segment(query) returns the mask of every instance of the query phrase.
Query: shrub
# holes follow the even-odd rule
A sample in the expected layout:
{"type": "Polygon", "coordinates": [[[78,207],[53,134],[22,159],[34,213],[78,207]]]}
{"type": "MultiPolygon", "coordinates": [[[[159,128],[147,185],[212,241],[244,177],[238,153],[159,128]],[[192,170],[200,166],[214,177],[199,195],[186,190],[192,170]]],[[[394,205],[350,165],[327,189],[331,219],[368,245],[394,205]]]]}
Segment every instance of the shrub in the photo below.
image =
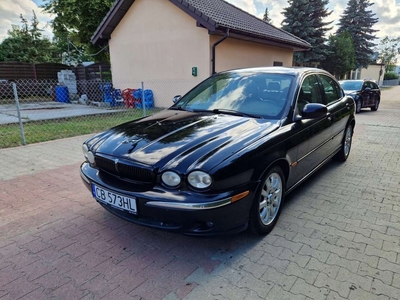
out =
{"type": "Polygon", "coordinates": [[[389,73],[385,73],[384,76],[384,80],[392,80],[397,79],[399,78],[398,74],[397,74],[393,72],[387,72],[389,73]]]}

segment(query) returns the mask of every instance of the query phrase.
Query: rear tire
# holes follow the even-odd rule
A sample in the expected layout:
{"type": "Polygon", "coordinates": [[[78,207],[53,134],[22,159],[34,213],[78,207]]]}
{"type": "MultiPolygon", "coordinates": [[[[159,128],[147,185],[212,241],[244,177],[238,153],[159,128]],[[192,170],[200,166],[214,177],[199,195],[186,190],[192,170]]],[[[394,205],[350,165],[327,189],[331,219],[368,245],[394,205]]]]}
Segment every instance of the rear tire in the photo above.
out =
{"type": "Polygon", "coordinates": [[[374,106],[371,107],[372,112],[373,111],[377,111],[379,107],[379,102],[381,101],[377,100],[376,99],[374,106]]]}
{"type": "Polygon", "coordinates": [[[285,178],[283,172],[280,167],[274,166],[267,171],[260,183],[260,185],[254,198],[249,217],[249,227],[252,232],[259,235],[265,235],[271,232],[278,220],[283,202],[285,190],[285,178]]]}
{"type": "Polygon", "coordinates": [[[340,151],[336,154],[333,158],[338,161],[345,162],[347,159],[350,153],[352,141],[353,131],[353,126],[350,124],[346,126],[345,133],[340,151]]]}

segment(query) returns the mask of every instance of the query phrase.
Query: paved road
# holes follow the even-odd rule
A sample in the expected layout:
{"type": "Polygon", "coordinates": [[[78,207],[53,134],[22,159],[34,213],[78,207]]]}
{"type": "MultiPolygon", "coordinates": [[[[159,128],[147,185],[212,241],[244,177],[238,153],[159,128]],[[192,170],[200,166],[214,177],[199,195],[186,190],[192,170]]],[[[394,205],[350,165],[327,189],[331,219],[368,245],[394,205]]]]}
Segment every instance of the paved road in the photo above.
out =
{"type": "Polygon", "coordinates": [[[384,91],[380,109],[376,113],[366,109],[356,116],[357,123],[351,155],[345,164],[331,162],[288,197],[286,205],[276,228],[267,237],[256,237],[247,233],[216,238],[194,238],[148,229],[125,222],[104,211],[91,197],[80,181],[78,167],[82,159],[80,145],[86,136],[8,149],[0,149],[0,299],[163,299],[167,300],[186,299],[291,299],[376,299],[389,300],[400,299],[400,86],[384,91]]]}

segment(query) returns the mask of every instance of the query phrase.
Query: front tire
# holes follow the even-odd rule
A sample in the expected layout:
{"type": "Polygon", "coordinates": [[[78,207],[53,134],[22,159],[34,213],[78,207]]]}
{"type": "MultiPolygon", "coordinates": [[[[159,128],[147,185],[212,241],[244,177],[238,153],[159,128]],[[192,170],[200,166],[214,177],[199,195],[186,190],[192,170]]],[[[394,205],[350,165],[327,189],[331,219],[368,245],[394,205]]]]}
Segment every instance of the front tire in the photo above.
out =
{"type": "Polygon", "coordinates": [[[278,166],[274,166],[267,171],[262,180],[254,198],[249,218],[249,227],[252,232],[259,235],[265,235],[271,232],[278,220],[283,202],[285,190],[285,178],[282,170],[278,166]]]}
{"type": "Polygon", "coordinates": [[[356,103],[356,108],[355,110],[356,114],[360,113],[362,106],[361,100],[357,100],[356,103]]]}
{"type": "Polygon", "coordinates": [[[353,131],[353,126],[350,124],[346,126],[345,133],[340,151],[334,156],[334,158],[335,160],[343,162],[346,161],[350,153],[352,141],[353,131]]]}

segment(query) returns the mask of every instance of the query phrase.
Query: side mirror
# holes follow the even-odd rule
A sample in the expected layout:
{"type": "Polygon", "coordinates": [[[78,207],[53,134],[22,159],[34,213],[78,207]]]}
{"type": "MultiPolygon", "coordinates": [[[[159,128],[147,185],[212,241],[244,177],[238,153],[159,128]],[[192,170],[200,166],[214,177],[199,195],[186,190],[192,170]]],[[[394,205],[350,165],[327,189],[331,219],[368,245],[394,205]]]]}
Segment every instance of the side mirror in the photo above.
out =
{"type": "Polygon", "coordinates": [[[327,106],[319,103],[310,103],[305,105],[302,111],[302,119],[315,119],[324,117],[328,112],[327,106]]]}
{"type": "Polygon", "coordinates": [[[364,91],[369,92],[371,91],[371,88],[370,87],[366,87],[364,90],[364,91]]]}
{"type": "Polygon", "coordinates": [[[173,103],[177,103],[182,97],[181,95],[177,95],[173,97],[173,103]]]}

